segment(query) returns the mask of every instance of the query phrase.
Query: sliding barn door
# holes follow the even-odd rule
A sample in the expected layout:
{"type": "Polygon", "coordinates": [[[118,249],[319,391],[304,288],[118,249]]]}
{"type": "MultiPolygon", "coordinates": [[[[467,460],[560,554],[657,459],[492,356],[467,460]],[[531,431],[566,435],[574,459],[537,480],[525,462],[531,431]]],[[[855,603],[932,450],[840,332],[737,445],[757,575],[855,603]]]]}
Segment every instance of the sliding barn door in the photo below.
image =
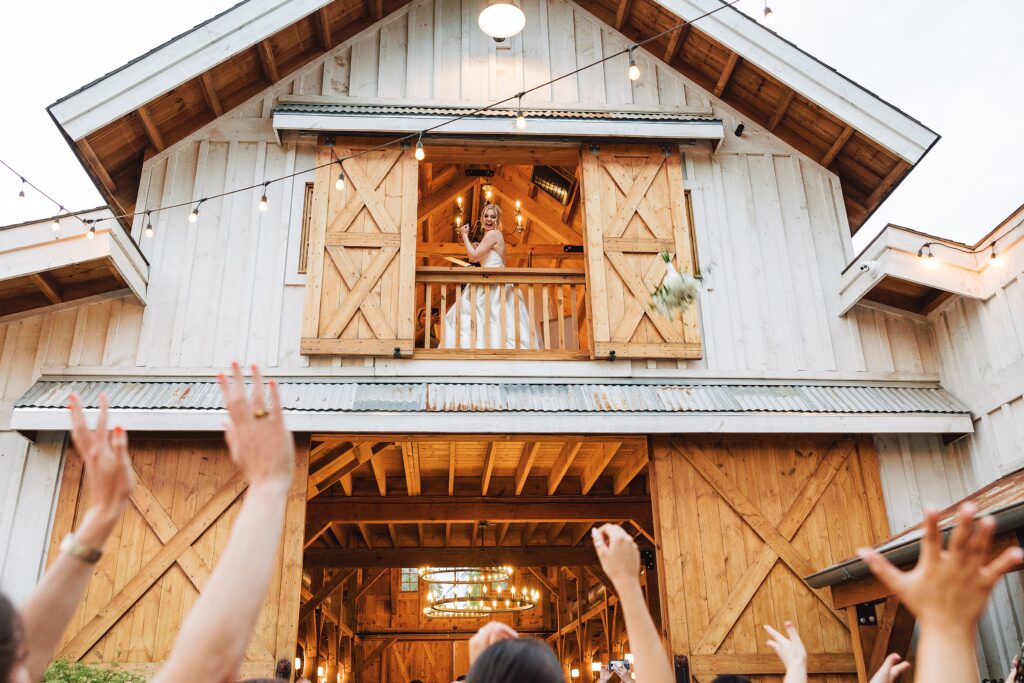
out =
{"type": "MultiPolygon", "coordinates": [[[[245,494],[246,484],[229,457],[222,439],[198,438],[153,439],[132,437],[131,457],[138,484],[121,519],[116,525],[55,657],[67,661],[117,665],[151,678],[169,656],[183,621],[212,573],[227,544],[232,525],[245,494]]],[[[271,677],[278,659],[294,657],[300,598],[308,448],[308,440],[297,448],[296,475],[289,497],[282,545],[268,594],[242,664],[241,678],[271,677]]],[[[70,449],[66,456],[53,525],[48,561],[54,561],[62,537],[77,527],[89,504],[82,485],[82,459],[70,449]]]]}
{"type": "Polygon", "coordinates": [[[598,149],[583,149],[582,156],[584,205],[585,209],[588,292],[590,298],[594,333],[593,353],[595,357],[696,359],[702,356],[697,305],[692,306],[683,317],[670,320],[650,309],[651,293],[663,280],[666,270],[659,253],[668,251],[679,271],[694,272],[691,243],[692,233],[687,210],[680,155],[677,149],[648,146],[602,146],[598,149]]]}
{"type": "MultiPolygon", "coordinates": [[[[387,149],[367,153],[344,162],[345,186],[341,191],[334,187],[340,170],[328,148],[318,154],[318,164],[329,164],[317,171],[312,200],[301,352],[307,354],[367,355],[380,356],[412,355],[414,339],[414,298],[417,191],[417,163],[411,151],[387,149]]],[[[338,159],[353,154],[357,149],[335,149],[338,159]]]]}
{"type": "Polygon", "coordinates": [[[787,619],[797,625],[808,652],[808,670],[812,683],[855,683],[858,669],[847,614],[833,610],[830,589],[811,589],[803,577],[855,554],[857,547],[873,545],[889,536],[877,457],[871,440],[797,435],[789,437],[675,439],[661,438],[653,440],[650,474],[664,592],[665,621],[674,655],[686,655],[695,683],[708,683],[719,673],[741,674],[759,681],[783,674],[783,666],[766,644],[765,623],[780,628],[787,619]]]}

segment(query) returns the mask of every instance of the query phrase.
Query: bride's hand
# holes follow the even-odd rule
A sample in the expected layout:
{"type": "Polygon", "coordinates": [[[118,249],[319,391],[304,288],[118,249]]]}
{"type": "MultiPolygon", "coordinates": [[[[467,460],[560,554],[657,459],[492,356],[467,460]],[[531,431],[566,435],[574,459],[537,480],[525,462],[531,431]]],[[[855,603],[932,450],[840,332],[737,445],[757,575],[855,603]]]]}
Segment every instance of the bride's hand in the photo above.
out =
{"type": "Polygon", "coordinates": [[[469,231],[469,226],[464,224],[460,227],[460,231],[463,237],[468,237],[469,231]]]}

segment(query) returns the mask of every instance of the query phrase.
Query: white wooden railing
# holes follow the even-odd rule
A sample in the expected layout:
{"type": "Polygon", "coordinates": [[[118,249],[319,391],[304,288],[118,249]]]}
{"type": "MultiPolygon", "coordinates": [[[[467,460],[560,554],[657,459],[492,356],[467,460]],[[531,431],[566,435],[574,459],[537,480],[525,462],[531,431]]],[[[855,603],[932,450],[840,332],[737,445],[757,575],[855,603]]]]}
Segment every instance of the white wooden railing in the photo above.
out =
{"type": "Polygon", "coordinates": [[[506,268],[418,267],[416,280],[417,334],[414,357],[435,357],[540,358],[557,359],[589,357],[585,281],[583,270],[551,268],[506,268]]]}

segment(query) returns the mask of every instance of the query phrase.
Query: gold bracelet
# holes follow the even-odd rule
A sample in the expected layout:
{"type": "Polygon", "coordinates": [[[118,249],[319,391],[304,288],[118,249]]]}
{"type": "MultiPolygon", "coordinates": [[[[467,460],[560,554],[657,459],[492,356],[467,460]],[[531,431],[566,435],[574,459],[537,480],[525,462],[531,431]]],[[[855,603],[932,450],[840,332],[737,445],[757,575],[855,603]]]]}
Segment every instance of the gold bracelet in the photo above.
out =
{"type": "Polygon", "coordinates": [[[88,564],[95,564],[102,556],[102,550],[87,546],[79,542],[72,533],[68,533],[63,539],[59,547],[60,552],[80,560],[88,564]]]}

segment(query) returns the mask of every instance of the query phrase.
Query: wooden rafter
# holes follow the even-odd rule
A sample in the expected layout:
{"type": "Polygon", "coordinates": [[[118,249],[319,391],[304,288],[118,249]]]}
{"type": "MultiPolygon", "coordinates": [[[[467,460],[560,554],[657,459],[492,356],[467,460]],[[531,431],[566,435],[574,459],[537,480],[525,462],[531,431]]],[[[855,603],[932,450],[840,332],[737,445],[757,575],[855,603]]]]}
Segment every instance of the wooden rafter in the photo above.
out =
{"type": "Polygon", "coordinates": [[[400,445],[401,449],[403,466],[407,489],[408,496],[418,496],[421,492],[421,480],[419,450],[417,442],[402,442],[400,445]]]}
{"type": "Polygon", "coordinates": [[[383,0],[366,0],[365,5],[365,13],[374,21],[378,21],[382,19],[384,15],[383,0]]]}
{"type": "Polygon", "coordinates": [[[486,496],[488,492],[494,465],[496,448],[497,443],[491,440],[488,444],[483,466],[481,484],[482,491],[481,495],[486,496]]]}
{"type": "Polygon", "coordinates": [[[619,0],[614,21],[614,28],[617,30],[621,30],[626,23],[627,23],[632,5],[632,0],[619,0]]]}
{"type": "Polygon", "coordinates": [[[564,521],[560,521],[549,524],[546,534],[547,541],[549,545],[553,545],[565,527],[567,523],[564,521]]]}
{"type": "Polygon", "coordinates": [[[214,86],[210,72],[206,71],[201,74],[199,79],[206,103],[209,108],[216,118],[224,115],[223,106],[214,86]]]}
{"type": "Polygon", "coordinates": [[[788,89],[785,95],[777,107],[766,127],[769,132],[774,131],[785,115],[793,101],[796,94],[793,89],[788,89]]]}
{"type": "Polygon", "coordinates": [[[453,441],[449,446],[448,475],[448,496],[454,496],[455,472],[456,450],[456,445],[453,441]]]}
{"type": "Polygon", "coordinates": [[[578,454],[583,444],[582,442],[568,442],[563,446],[559,455],[556,459],[549,474],[548,479],[547,493],[550,497],[554,494],[566,473],[578,454]]]}
{"type": "Polygon", "coordinates": [[[904,160],[901,159],[872,192],[865,202],[867,206],[873,206],[883,198],[883,197],[899,179],[904,174],[910,169],[910,164],[904,160]]]}
{"type": "Polygon", "coordinates": [[[356,573],[355,569],[336,572],[329,580],[301,606],[300,611],[300,622],[310,615],[323,601],[340,587],[351,577],[356,573]]]}
{"type": "Polygon", "coordinates": [[[842,149],[854,132],[854,127],[847,125],[840,134],[826,153],[820,160],[820,164],[825,167],[828,167],[842,149]]]}
{"type": "Polygon", "coordinates": [[[320,8],[315,14],[313,19],[318,43],[321,50],[325,52],[330,50],[333,46],[332,35],[330,24],[326,8],[320,8]]]}
{"type": "Polygon", "coordinates": [[[357,527],[362,537],[364,542],[369,549],[373,549],[374,547],[372,535],[367,524],[359,523],[357,527]]]}
{"type": "Polygon", "coordinates": [[[316,548],[304,552],[304,565],[307,569],[327,567],[396,568],[441,563],[445,566],[486,566],[496,563],[522,567],[529,566],[561,566],[598,565],[599,561],[591,545],[581,547],[511,546],[481,546],[473,548],[468,547],[432,548],[382,548],[349,550],[316,548]]]}
{"type": "Polygon", "coordinates": [[[457,176],[431,192],[430,195],[424,198],[419,202],[417,220],[422,221],[431,218],[434,214],[447,208],[453,210],[456,197],[467,192],[471,188],[480,182],[477,178],[462,176],[457,176]]]}
{"type": "Polygon", "coordinates": [[[381,459],[377,458],[372,458],[370,462],[371,469],[373,476],[378,488],[379,495],[383,497],[387,495],[386,481],[387,479],[385,466],[381,459]]]}
{"type": "Polygon", "coordinates": [[[32,281],[47,299],[53,304],[57,304],[63,302],[63,296],[62,289],[60,285],[53,276],[46,272],[40,272],[38,273],[31,273],[29,276],[32,281]]]}
{"type": "Polygon", "coordinates": [[[542,445],[538,442],[532,443],[525,443],[516,469],[514,483],[514,492],[516,496],[521,495],[523,489],[537,455],[542,445]]]}
{"type": "Polygon", "coordinates": [[[732,51],[724,67],[714,88],[713,93],[715,97],[721,97],[725,91],[736,67],[740,58],[738,52],[732,51]]]}
{"type": "Polygon", "coordinates": [[[642,471],[646,468],[648,461],[648,455],[646,447],[637,447],[634,453],[620,469],[615,475],[613,481],[613,491],[616,495],[621,494],[633,479],[642,471]]]}
{"type": "Polygon", "coordinates": [[[495,537],[495,542],[496,546],[501,546],[507,533],[511,523],[506,522],[502,522],[497,525],[495,537]]]}
{"type": "Polygon", "coordinates": [[[583,495],[587,495],[618,451],[621,446],[621,443],[610,443],[600,445],[598,453],[587,462],[580,477],[581,491],[583,495]]]}
{"type": "Polygon", "coordinates": [[[671,35],[662,60],[667,64],[670,64],[685,43],[690,33],[691,24],[687,23],[681,29],[674,31],[671,35]]]}
{"type": "Polygon", "coordinates": [[[518,199],[521,203],[521,210],[523,215],[535,221],[543,226],[549,234],[553,235],[555,239],[561,239],[569,243],[577,243],[582,239],[582,235],[573,226],[563,223],[559,213],[549,209],[536,200],[522,194],[511,182],[504,178],[496,175],[491,181],[495,192],[509,202],[513,203],[518,199]]]}
{"type": "Polygon", "coordinates": [[[529,522],[523,528],[520,541],[520,546],[527,546],[532,538],[538,526],[538,522],[529,522]]]}
{"type": "MultiPolygon", "coordinates": [[[[635,520],[648,520],[652,518],[649,496],[588,496],[453,498],[441,496],[391,497],[387,498],[359,497],[339,500],[315,499],[307,504],[307,522],[311,527],[323,522],[340,522],[369,524],[412,523],[476,522],[480,520],[495,522],[523,522],[635,520]]],[[[571,444],[563,454],[567,458],[574,458],[579,449],[577,444],[571,444]]]]}
{"type": "Polygon", "coordinates": [[[270,39],[268,38],[257,44],[257,49],[259,56],[261,65],[265,79],[271,84],[275,84],[279,79],[278,67],[270,39]]]}
{"type": "Polygon", "coordinates": [[[141,105],[136,111],[145,132],[150,142],[158,152],[163,151],[166,147],[164,139],[161,133],[155,124],[146,105],[141,105]]]}
{"type": "Polygon", "coordinates": [[[94,151],[86,138],[82,138],[76,142],[89,167],[96,175],[99,181],[108,192],[112,194],[116,191],[118,187],[94,151]]]}
{"type": "Polygon", "coordinates": [[[538,571],[533,567],[527,567],[527,570],[538,579],[538,580],[550,594],[558,600],[561,600],[560,592],[554,584],[545,576],[543,571],[538,571]]]}
{"type": "Polygon", "coordinates": [[[355,445],[351,444],[331,444],[332,448],[328,452],[320,454],[320,466],[309,475],[307,486],[307,500],[311,500],[323,491],[329,488],[330,484],[324,484],[328,481],[335,482],[334,475],[341,470],[344,465],[354,457],[355,445]]]}
{"type": "Polygon", "coordinates": [[[390,538],[391,544],[393,548],[398,548],[398,536],[396,526],[395,524],[387,524],[386,527],[390,538]]]}

